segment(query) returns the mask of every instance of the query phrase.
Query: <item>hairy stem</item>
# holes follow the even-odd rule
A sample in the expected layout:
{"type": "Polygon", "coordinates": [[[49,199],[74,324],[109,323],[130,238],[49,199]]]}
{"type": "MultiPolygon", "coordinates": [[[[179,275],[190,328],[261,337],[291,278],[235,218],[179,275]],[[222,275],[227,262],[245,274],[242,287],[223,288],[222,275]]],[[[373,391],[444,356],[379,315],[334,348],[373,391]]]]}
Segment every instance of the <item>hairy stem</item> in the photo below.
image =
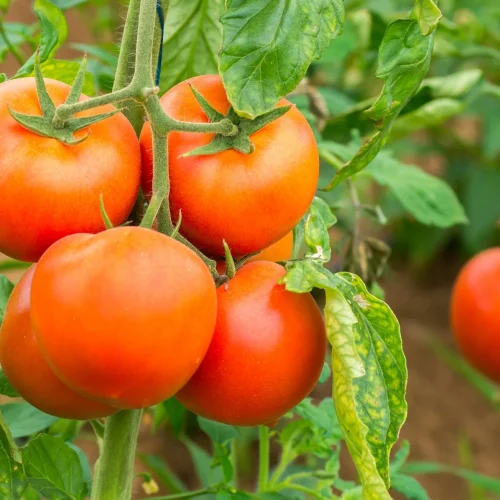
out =
{"type": "Polygon", "coordinates": [[[269,476],[269,427],[261,425],[259,428],[259,465],[258,488],[258,492],[262,493],[266,490],[268,482],[269,476]]]}
{"type": "Polygon", "coordinates": [[[130,500],[132,488],[134,460],[138,434],[143,410],[123,410],[107,418],[105,426],[102,453],[99,460],[92,490],[91,500],[130,500]]]}

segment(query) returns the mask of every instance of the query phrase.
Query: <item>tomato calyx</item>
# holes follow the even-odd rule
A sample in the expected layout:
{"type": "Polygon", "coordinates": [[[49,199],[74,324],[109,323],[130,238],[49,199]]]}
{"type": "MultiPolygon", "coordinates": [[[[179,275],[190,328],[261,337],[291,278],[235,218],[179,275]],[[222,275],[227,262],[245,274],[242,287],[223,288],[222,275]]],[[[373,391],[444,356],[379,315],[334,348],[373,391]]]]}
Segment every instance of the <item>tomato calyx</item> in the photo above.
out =
{"type": "Polygon", "coordinates": [[[291,107],[291,105],[278,107],[252,120],[237,115],[232,106],[230,108],[227,115],[222,114],[213,107],[194,86],[190,84],[190,87],[196,99],[207,116],[210,122],[216,122],[227,119],[237,126],[237,131],[234,135],[226,136],[220,134],[216,134],[212,141],[204,146],[198,147],[182,155],[182,157],[209,155],[216,154],[231,149],[233,149],[244,154],[251,154],[255,149],[250,136],[272,122],[284,115],[291,107]]]}
{"type": "MultiPolygon", "coordinates": [[[[69,146],[77,145],[86,140],[90,133],[89,131],[81,137],[75,137],[75,132],[88,127],[98,122],[108,118],[121,111],[118,108],[110,112],[79,118],[72,117],[62,122],[55,121],[56,111],[56,107],[47,90],[40,67],[38,53],[35,58],[35,77],[37,89],[37,93],[42,115],[28,115],[14,111],[10,106],[8,110],[12,117],[22,126],[26,129],[38,135],[57,139],[62,143],[69,146]]],[[[63,106],[73,104],[77,102],[81,94],[85,76],[86,60],[85,56],[77,74],[70,92],[63,106]]]]}

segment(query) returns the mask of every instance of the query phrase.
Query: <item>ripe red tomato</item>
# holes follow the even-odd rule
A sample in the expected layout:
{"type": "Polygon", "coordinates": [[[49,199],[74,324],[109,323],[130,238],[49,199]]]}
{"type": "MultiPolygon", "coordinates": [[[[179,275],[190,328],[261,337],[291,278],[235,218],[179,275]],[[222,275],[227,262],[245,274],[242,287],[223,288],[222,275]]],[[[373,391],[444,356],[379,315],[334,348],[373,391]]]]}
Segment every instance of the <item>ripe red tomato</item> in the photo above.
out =
{"type": "MultiPolygon", "coordinates": [[[[292,255],[293,245],[293,231],[290,231],[286,236],[247,260],[246,263],[257,261],[268,261],[275,262],[286,261],[290,259],[292,255]]],[[[225,272],[226,264],[222,259],[217,262],[217,271],[221,274],[225,272]]]]}
{"type": "Polygon", "coordinates": [[[217,289],[218,305],[217,321],[214,336],[208,352],[199,369],[176,397],[193,412],[206,418],[232,425],[248,426],[271,423],[291,409],[310,393],[320,376],[326,353],[326,336],[324,323],[319,309],[310,294],[295,294],[276,283],[286,273],[282,267],[274,263],[261,261],[245,264],[228,284],[217,289]]]}
{"type": "MultiPolygon", "coordinates": [[[[37,261],[44,251],[57,240],[67,235],[79,232],[94,233],[105,229],[100,212],[99,198],[102,193],[106,210],[112,222],[116,225],[124,223],[132,208],[139,188],[141,167],[140,150],[133,128],[123,115],[119,114],[91,126],[89,137],[79,145],[67,146],[55,139],[40,136],[25,129],[9,114],[8,107],[18,112],[31,115],[41,115],[34,78],[25,78],[4,82],[0,87],[0,251],[14,258],[27,261],[37,261]]],[[[69,93],[70,87],[58,81],[45,79],[47,89],[56,105],[62,104],[69,93]]],[[[83,116],[111,111],[114,107],[106,106],[81,114],[83,116]]],[[[83,130],[75,135],[83,135],[87,132],[83,130]]],[[[89,99],[83,95],[82,100],[89,99]]]]}
{"type": "Polygon", "coordinates": [[[213,335],[216,313],[216,295],[214,282],[208,268],[194,252],[177,241],[153,230],[136,227],[120,227],[94,235],[82,234],[69,236],[55,243],[40,259],[33,279],[31,316],[42,351],[57,375],[70,387],[91,398],[119,408],[139,408],[156,404],[177,392],[195,372],[204,357],[213,335]]]}
{"type": "Polygon", "coordinates": [[[493,380],[500,383],[500,246],[481,252],[469,261],[462,269],[455,283],[451,299],[451,324],[457,341],[463,355],[473,366],[493,380]]]}
{"type": "MultiPolygon", "coordinates": [[[[176,132],[169,134],[169,161],[171,186],[170,201],[174,218],[182,208],[181,232],[199,248],[212,255],[224,255],[222,240],[225,239],[234,255],[245,255],[266,248],[283,237],[298,223],[313,199],[319,175],[319,157],[314,135],[306,120],[297,108],[293,107],[283,116],[250,136],[256,151],[247,155],[231,150],[208,156],[180,157],[185,153],[210,142],[214,134],[182,133],[176,132]]],[[[182,82],[167,92],[161,99],[162,106],[172,118],[185,121],[207,122],[208,118],[192,93],[190,83],[220,112],[226,114],[230,106],[220,76],[204,75],[182,82]]],[[[150,124],[146,124],[140,138],[143,166],[142,184],[145,193],[152,193],[152,145],[150,124]]],[[[278,106],[290,104],[283,98],[278,106]]]]}
{"type": "Polygon", "coordinates": [[[33,331],[30,318],[30,292],[35,266],[32,266],[23,276],[14,289],[8,303],[0,333],[0,363],[10,383],[25,400],[43,412],[62,418],[88,420],[108,416],[118,410],[88,399],[73,391],[59,380],[43,357],[33,331]]]}

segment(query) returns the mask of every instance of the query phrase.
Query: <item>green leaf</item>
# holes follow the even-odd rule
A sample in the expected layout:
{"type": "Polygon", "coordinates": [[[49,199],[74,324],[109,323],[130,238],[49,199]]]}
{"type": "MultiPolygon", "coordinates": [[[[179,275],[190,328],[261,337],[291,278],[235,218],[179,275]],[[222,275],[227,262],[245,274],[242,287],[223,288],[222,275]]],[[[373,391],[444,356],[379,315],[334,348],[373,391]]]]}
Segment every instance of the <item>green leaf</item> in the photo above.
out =
{"type": "Polygon", "coordinates": [[[59,418],[44,413],[24,401],[19,403],[11,403],[0,405],[0,409],[6,422],[9,427],[14,438],[16,439],[20,437],[28,436],[41,431],[47,428],[59,418]]]}
{"type": "Polygon", "coordinates": [[[328,380],[331,375],[331,369],[330,365],[326,362],[323,365],[323,367],[318,383],[323,384],[321,383],[325,383],[328,380]]]}
{"type": "MultiPolygon", "coordinates": [[[[5,22],[3,25],[5,36],[11,46],[18,48],[19,51],[22,55],[22,50],[20,50],[20,46],[29,41],[32,35],[32,31],[28,25],[21,23],[11,23],[5,22]]],[[[9,47],[4,38],[0,36],[0,62],[4,62],[6,57],[9,52],[9,47]]]]}
{"type": "Polygon", "coordinates": [[[405,136],[417,130],[434,127],[443,124],[451,118],[460,114],[465,110],[467,103],[458,100],[449,98],[440,98],[429,101],[415,110],[401,116],[394,122],[391,139],[396,139],[400,137],[405,136]]]}
{"type": "Polygon", "coordinates": [[[178,401],[172,397],[162,403],[162,405],[166,412],[166,415],[175,435],[178,436],[182,429],[184,422],[186,411],[185,407],[178,401]]]}
{"type": "Polygon", "coordinates": [[[66,10],[77,6],[82,5],[88,2],[88,0],[49,0],[53,3],[59,8],[62,10],[66,10]]]}
{"type": "Polygon", "coordinates": [[[5,374],[3,370],[0,369],[0,395],[6,396],[11,398],[15,398],[19,397],[19,395],[16,390],[12,387],[5,374]]]}
{"type": "Polygon", "coordinates": [[[217,73],[219,59],[218,55],[222,44],[222,28],[219,19],[224,11],[224,0],[171,0],[165,24],[162,71],[160,85],[163,91],[188,78],[199,75],[217,73]]]}
{"type": "Polygon", "coordinates": [[[392,488],[400,493],[409,500],[430,500],[430,498],[426,491],[420,483],[413,477],[401,474],[396,474],[391,477],[392,488]]]}
{"type": "Polygon", "coordinates": [[[399,325],[395,316],[387,305],[370,294],[359,277],[349,273],[332,274],[315,261],[307,260],[291,264],[284,279],[287,289],[294,292],[308,292],[314,287],[325,289],[326,295],[325,318],[328,338],[332,347],[333,395],[338,418],[348,447],[357,468],[363,486],[364,498],[376,500],[391,499],[386,489],[389,485],[389,453],[398,436],[400,429],[406,418],[407,408],[405,398],[407,375],[406,362],[403,352],[399,325]]]}
{"type": "Polygon", "coordinates": [[[25,472],[31,486],[42,496],[51,500],[83,500],[87,493],[87,486],[84,480],[84,476],[79,456],[76,452],[65,443],[62,439],[45,434],[41,434],[31,441],[22,451],[25,472]]]}
{"type": "MultiPolygon", "coordinates": [[[[455,193],[446,182],[425,172],[420,167],[404,164],[394,158],[391,151],[385,150],[363,171],[363,175],[371,177],[378,183],[390,189],[392,193],[406,210],[421,223],[442,228],[450,227],[456,224],[464,224],[469,221],[455,193]]],[[[354,142],[347,146],[329,141],[322,143],[322,147],[326,148],[342,159],[348,158],[356,148],[356,143],[354,142]]]]}
{"type": "Polygon", "coordinates": [[[207,487],[213,484],[217,484],[223,481],[223,475],[220,468],[212,469],[212,457],[207,452],[194,442],[186,438],[182,440],[187,447],[193,461],[195,470],[202,486],[207,487]]]}
{"type": "Polygon", "coordinates": [[[163,484],[172,494],[179,493],[186,491],[186,487],[183,483],[169,467],[160,457],[151,454],[147,455],[139,452],[138,457],[148,468],[163,484]]]}
{"type": "Polygon", "coordinates": [[[213,441],[217,443],[224,443],[239,436],[239,432],[235,427],[221,423],[209,420],[201,417],[197,417],[198,423],[200,427],[211,439],[213,441]]]}
{"type": "Polygon", "coordinates": [[[90,464],[86,454],[82,449],[71,442],[67,442],[68,446],[75,451],[79,459],[82,471],[82,476],[84,484],[85,482],[85,487],[88,495],[90,494],[92,485],[92,472],[90,464]]]}
{"type": "Polygon", "coordinates": [[[14,286],[5,276],[0,275],[0,325],[2,324],[7,303],[14,286]]]}
{"type": "MultiPolygon", "coordinates": [[[[68,29],[64,15],[60,8],[49,0],[35,0],[34,9],[40,23],[41,31],[38,53],[39,60],[41,64],[52,58],[56,51],[65,41],[68,33],[68,29]]],[[[32,74],[34,66],[35,56],[33,54],[16,74],[15,78],[32,74]]]]}
{"type": "Polygon", "coordinates": [[[410,451],[410,445],[408,441],[403,441],[400,448],[395,455],[390,467],[391,474],[398,472],[405,463],[408,458],[410,451]]]}
{"type": "Polygon", "coordinates": [[[306,398],[294,408],[294,412],[301,417],[308,420],[315,426],[323,430],[336,441],[340,442],[342,438],[342,433],[336,413],[334,404],[331,398],[325,398],[319,405],[315,405],[310,398],[306,398]]]}
{"type": "Polygon", "coordinates": [[[27,485],[22,465],[22,459],[18,448],[14,441],[8,426],[3,419],[0,412],[0,495],[3,500],[21,500],[24,491],[27,485]]]}
{"type": "Polygon", "coordinates": [[[450,474],[459,477],[475,484],[490,492],[500,494],[500,478],[494,478],[465,469],[445,465],[432,462],[412,462],[407,464],[402,468],[401,473],[416,475],[427,474],[435,474],[439,473],[450,474]]]}
{"type": "Polygon", "coordinates": [[[416,0],[414,6],[412,17],[418,21],[421,31],[424,36],[428,36],[430,34],[436,29],[442,16],[441,12],[433,0],[416,0]]]}
{"type": "Polygon", "coordinates": [[[448,97],[457,98],[465,95],[471,91],[474,87],[483,82],[483,70],[474,68],[446,75],[447,76],[434,77],[426,79],[422,82],[421,89],[430,88],[433,98],[448,97]]]}
{"type": "Polygon", "coordinates": [[[344,8],[342,0],[255,0],[251,2],[244,0],[227,0],[227,12],[220,18],[224,28],[222,50],[220,60],[220,71],[231,103],[238,115],[254,118],[273,108],[281,98],[294,89],[302,79],[312,61],[318,59],[331,41],[342,29],[344,21],[344,8]],[[290,49],[297,46],[297,50],[290,49]]]}
{"type": "Polygon", "coordinates": [[[421,83],[429,68],[433,45],[433,34],[426,37],[421,32],[417,22],[409,19],[400,19],[389,25],[379,50],[377,77],[384,80],[384,86],[380,95],[376,101],[366,113],[369,118],[376,121],[379,129],[373,136],[366,141],[349,161],[337,172],[332,181],[324,190],[329,191],[348,178],[362,170],[373,161],[387,141],[396,118],[420,87],[421,83]]]}

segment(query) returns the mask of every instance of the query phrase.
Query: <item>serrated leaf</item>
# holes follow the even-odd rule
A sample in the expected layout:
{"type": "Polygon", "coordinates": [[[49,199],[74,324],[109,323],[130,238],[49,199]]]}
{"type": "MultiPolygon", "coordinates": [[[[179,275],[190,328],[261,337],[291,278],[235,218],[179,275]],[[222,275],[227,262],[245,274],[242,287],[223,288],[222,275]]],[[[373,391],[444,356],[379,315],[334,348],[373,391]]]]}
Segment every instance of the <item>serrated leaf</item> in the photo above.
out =
{"type": "Polygon", "coordinates": [[[203,432],[205,432],[214,442],[219,443],[224,443],[239,436],[239,432],[235,427],[206,419],[201,417],[197,417],[198,423],[203,432]]]}
{"type": "Polygon", "coordinates": [[[3,500],[20,500],[27,485],[22,465],[21,455],[8,427],[0,412],[0,495],[3,500]]]}
{"type": "MultiPolygon", "coordinates": [[[[68,29],[64,15],[60,8],[49,0],[35,0],[34,10],[39,20],[41,31],[38,53],[39,60],[41,64],[52,58],[59,47],[63,44],[67,37],[68,29]]],[[[16,78],[29,75],[33,72],[35,57],[33,54],[16,74],[16,78]]]]}
{"type": "Polygon", "coordinates": [[[171,0],[165,24],[162,71],[160,85],[163,91],[188,78],[199,75],[218,73],[218,56],[222,43],[222,28],[219,19],[224,11],[224,0],[171,0]]]}
{"type": "Polygon", "coordinates": [[[338,417],[348,448],[355,463],[363,486],[364,499],[376,500],[390,499],[387,489],[389,485],[389,453],[406,418],[407,408],[405,398],[407,375],[406,363],[402,348],[399,325],[395,316],[387,305],[370,294],[359,277],[349,273],[332,274],[317,262],[308,260],[292,264],[283,280],[288,290],[296,292],[307,292],[313,287],[323,288],[326,292],[325,318],[328,338],[332,346],[333,397],[338,417]]]}
{"type": "Polygon", "coordinates": [[[5,276],[0,275],[0,326],[2,324],[7,303],[14,286],[5,276]]]}
{"type": "Polygon", "coordinates": [[[0,411],[2,412],[5,421],[9,427],[14,438],[16,439],[21,437],[28,436],[41,431],[47,428],[55,422],[58,418],[44,413],[24,401],[19,403],[11,403],[0,405],[0,411]]]}
{"type": "Polygon", "coordinates": [[[319,58],[330,42],[342,29],[344,21],[344,8],[342,0],[255,0],[251,2],[244,0],[231,0],[226,2],[227,10],[221,19],[224,29],[222,50],[220,60],[220,72],[231,103],[238,115],[254,118],[272,109],[280,99],[294,89],[302,79],[312,61],[319,58]],[[293,46],[299,50],[289,50],[293,46]]]}
{"type": "Polygon", "coordinates": [[[380,95],[376,101],[366,113],[369,118],[378,122],[379,131],[366,141],[349,161],[337,172],[332,181],[324,190],[329,191],[348,178],[366,168],[375,158],[387,141],[396,118],[420,87],[421,83],[429,68],[433,45],[434,35],[424,36],[421,32],[417,21],[409,19],[401,19],[389,24],[379,50],[377,77],[384,80],[384,86],[380,95]]]}
{"type": "Polygon", "coordinates": [[[421,31],[424,36],[427,36],[433,32],[437,27],[442,16],[442,13],[433,0],[416,0],[414,6],[412,17],[418,21],[421,31]]]}
{"type": "Polygon", "coordinates": [[[87,486],[84,480],[82,467],[78,454],[60,438],[45,434],[41,434],[31,441],[22,451],[24,467],[29,483],[41,496],[53,500],[83,500],[87,493],[87,486]]]}
{"type": "Polygon", "coordinates": [[[20,397],[16,390],[12,387],[5,374],[3,370],[0,369],[0,395],[6,396],[12,398],[20,397]]]}

